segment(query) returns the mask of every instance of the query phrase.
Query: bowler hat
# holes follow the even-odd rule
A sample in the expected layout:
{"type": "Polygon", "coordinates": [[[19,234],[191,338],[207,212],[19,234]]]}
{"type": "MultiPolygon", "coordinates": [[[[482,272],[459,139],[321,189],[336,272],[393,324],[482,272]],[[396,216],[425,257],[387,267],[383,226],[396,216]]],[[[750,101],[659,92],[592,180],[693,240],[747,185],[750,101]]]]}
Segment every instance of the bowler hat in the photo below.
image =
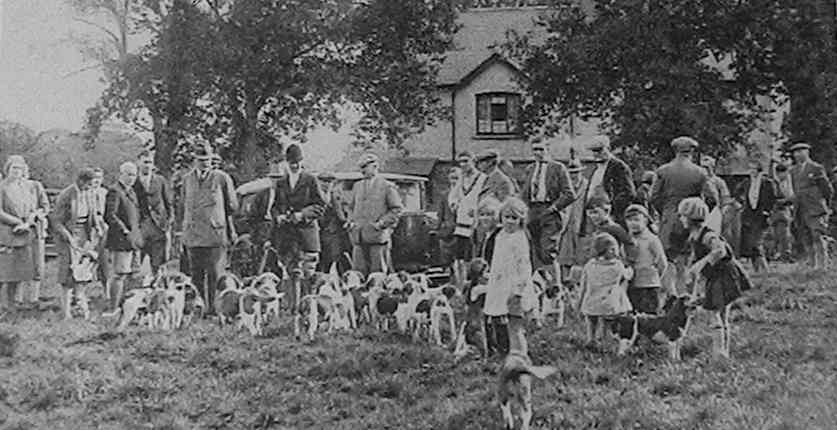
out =
{"type": "Polygon", "coordinates": [[[298,163],[302,161],[303,157],[302,151],[299,146],[295,144],[290,144],[287,149],[285,157],[288,163],[298,163]]]}
{"type": "Polygon", "coordinates": [[[800,150],[809,150],[811,149],[811,145],[805,142],[799,142],[794,144],[790,147],[790,151],[793,152],[800,150]]]}

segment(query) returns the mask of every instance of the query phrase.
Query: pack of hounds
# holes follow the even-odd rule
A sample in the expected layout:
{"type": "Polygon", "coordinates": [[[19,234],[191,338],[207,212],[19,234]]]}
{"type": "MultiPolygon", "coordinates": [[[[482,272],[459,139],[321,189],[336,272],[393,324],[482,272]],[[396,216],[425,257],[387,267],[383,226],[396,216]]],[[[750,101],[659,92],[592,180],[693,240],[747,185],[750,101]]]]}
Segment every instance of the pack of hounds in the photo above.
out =
{"type": "MultiPolygon", "coordinates": [[[[457,360],[487,349],[466,343],[464,335],[466,324],[483,324],[482,320],[462,321],[457,329],[454,316],[463,314],[466,306],[482,306],[487,288],[487,265],[484,260],[477,259],[468,263],[455,263],[448,274],[428,273],[373,273],[367,276],[351,269],[339,274],[334,265],[329,273],[317,273],[314,291],[303,292],[302,280],[306,275],[301,266],[289,271],[280,263],[274,266],[274,270],[243,278],[231,273],[224,274],[218,282],[215,307],[221,326],[232,325],[255,336],[263,336],[265,326],[281,318],[284,311],[293,318],[293,331],[296,338],[313,340],[317,334],[338,331],[352,331],[363,325],[385,332],[394,329],[412,336],[414,341],[426,340],[442,347],[449,340],[457,360]],[[443,329],[447,330],[447,338],[442,338],[443,329]]],[[[132,323],[158,330],[174,330],[186,327],[206,311],[207,305],[187,275],[166,268],[142,287],[128,291],[121,305],[117,330],[123,330],[132,323]]],[[[671,360],[680,360],[680,346],[686,334],[695,306],[685,297],[672,296],[666,301],[662,315],[633,314],[616,317],[609,321],[610,331],[618,341],[618,355],[626,354],[640,336],[659,339],[668,345],[671,360]]],[[[532,418],[531,383],[533,378],[544,379],[558,370],[551,366],[533,366],[527,355],[511,351],[505,358],[499,372],[498,397],[505,427],[511,429],[528,429],[532,418]]],[[[576,287],[556,281],[549,270],[539,269],[534,275],[534,297],[524,298],[537,304],[527,318],[541,328],[549,317],[558,328],[564,326],[566,313],[578,300],[576,287]]]]}

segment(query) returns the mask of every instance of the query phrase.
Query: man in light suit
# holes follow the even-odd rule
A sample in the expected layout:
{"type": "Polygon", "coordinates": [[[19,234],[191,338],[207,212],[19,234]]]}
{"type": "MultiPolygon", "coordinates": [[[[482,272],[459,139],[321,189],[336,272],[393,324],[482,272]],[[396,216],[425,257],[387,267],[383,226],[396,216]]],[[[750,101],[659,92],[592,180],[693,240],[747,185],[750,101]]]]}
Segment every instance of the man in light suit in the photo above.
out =
{"type": "Polygon", "coordinates": [[[808,264],[816,269],[824,269],[828,259],[827,247],[824,239],[828,229],[828,221],[830,202],[833,193],[833,189],[823,166],[810,159],[810,144],[802,142],[792,145],[790,149],[793,155],[795,163],[791,170],[791,181],[793,189],[795,208],[795,222],[808,258],[808,264]]]}
{"type": "Polygon", "coordinates": [[[366,154],[361,159],[359,165],[363,174],[364,178],[354,184],[349,205],[350,214],[349,223],[349,235],[353,249],[352,256],[354,268],[362,273],[367,274],[375,272],[387,272],[388,251],[391,239],[392,232],[398,221],[399,216],[403,208],[401,199],[395,185],[378,175],[378,157],[373,154],[366,154]]]}
{"type": "Polygon", "coordinates": [[[163,176],[155,172],[154,155],[151,151],[145,150],[139,154],[139,175],[137,180],[134,184],[134,189],[139,203],[140,221],[140,227],[143,239],[143,246],[137,255],[140,265],[146,256],[149,256],[152,273],[156,275],[158,270],[168,259],[168,249],[173,215],[171,193],[169,183],[163,176]]]}
{"type": "Polygon", "coordinates": [[[298,145],[292,144],[286,149],[286,160],[288,164],[288,173],[277,181],[275,200],[270,212],[276,222],[273,242],[281,245],[282,258],[284,262],[291,265],[300,261],[305,254],[315,254],[319,256],[321,250],[320,239],[320,227],[317,219],[322,215],[326,203],[318,180],[315,176],[302,170],[301,163],[304,155],[298,145]]]}
{"type": "Polygon", "coordinates": [[[535,243],[537,262],[537,266],[545,266],[552,263],[557,237],[562,228],[561,211],[574,201],[575,193],[570,180],[569,174],[564,164],[550,159],[548,154],[546,145],[541,141],[536,141],[531,144],[535,162],[526,169],[526,181],[523,187],[522,196],[529,207],[529,214],[528,227],[532,239],[535,243]]]}
{"type": "Polygon", "coordinates": [[[231,215],[237,211],[239,206],[232,178],[226,173],[213,167],[212,163],[213,149],[206,141],[194,147],[193,154],[197,164],[183,179],[182,192],[183,212],[183,242],[188,250],[192,280],[203,296],[209,310],[208,315],[215,315],[214,302],[217,281],[226,269],[227,261],[227,249],[233,241],[234,229],[230,223],[231,215]]]}
{"type": "Polygon", "coordinates": [[[612,203],[612,218],[624,227],[624,211],[636,198],[636,190],[631,169],[626,163],[612,154],[610,140],[607,136],[596,136],[588,147],[593,155],[596,165],[588,177],[588,189],[584,190],[586,200],[598,193],[604,192],[612,203]]]}
{"type": "Polygon", "coordinates": [[[480,200],[490,194],[502,203],[508,196],[518,194],[514,182],[500,168],[500,155],[498,151],[494,150],[488,150],[478,158],[479,167],[487,176],[480,196],[480,200]]]}

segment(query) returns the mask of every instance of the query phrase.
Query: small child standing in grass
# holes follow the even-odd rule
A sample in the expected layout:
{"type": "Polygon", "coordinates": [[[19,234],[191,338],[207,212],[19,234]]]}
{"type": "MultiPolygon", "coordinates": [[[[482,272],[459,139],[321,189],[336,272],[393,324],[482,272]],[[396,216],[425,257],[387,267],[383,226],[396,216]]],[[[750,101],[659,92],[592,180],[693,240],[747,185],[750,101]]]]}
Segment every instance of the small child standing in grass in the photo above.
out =
{"type": "Polygon", "coordinates": [[[627,282],[632,276],[631,268],[625,266],[619,256],[619,244],[613,236],[607,233],[600,233],[594,237],[593,247],[595,255],[585,266],[582,272],[580,286],[581,284],[580,312],[585,316],[587,332],[587,345],[594,345],[596,340],[604,337],[605,327],[604,320],[608,317],[624,314],[633,310],[626,292],[627,282]]]}
{"type": "MultiPolygon", "coordinates": [[[[628,297],[635,312],[654,314],[658,313],[660,306],[660,290],[662,286],[661,278],[667,267],[667,261],[663,246],[660,240],[649,228],[650,217],[646,206],[634,204],[628,207],[625,212],[625,221],[634,244],[636,253],[633,264],[634,275],[628,289],[628,297]]],[[[668,293],[673,294],[674,290],[668,293]]]]}
{"type": "Polygon", "coordinates": [[[741,296],[742,292],[751,288],[750,280],[735,259],[731,247],[714,231],[705,225],[709,209],[702,199],[694,197],[682,200],[677,208],[680,221],[689,232],[688,241],[692,251],[691,264],[687,271],[687,279],[692,281],[692,297],[697,298],[702,295],[703,308],[713,312],[714,319],[713,354],[717,356],[729,357],[730,327],[729,319],[730,305],[741,296]],[[702,285],[704,294],[699,293],[702,285]]]}
{"type": "Polygon", "coordinates": [[[501,228],[495,231],[488,239],[486,245],[486,261],[490,262],[487,289],[484,308],[489,351],[505,356],[510,350],[525,355],[529,354],[525,337],[524,320],[525,313],[534,308],[534,303],[527,299],[534,296],[532,277],[533,258],[531,242],[525,225],[528,209],[524,201],[511,196],[503,204],[500,209],[501,228]]]}

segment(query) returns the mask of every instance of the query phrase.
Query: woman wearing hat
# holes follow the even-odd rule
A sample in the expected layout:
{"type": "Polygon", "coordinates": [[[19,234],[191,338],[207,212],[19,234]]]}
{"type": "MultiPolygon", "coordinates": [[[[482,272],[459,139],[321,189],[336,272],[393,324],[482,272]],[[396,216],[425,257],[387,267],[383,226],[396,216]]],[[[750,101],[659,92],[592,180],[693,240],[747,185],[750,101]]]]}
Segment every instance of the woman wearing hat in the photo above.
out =
{"type": "Polygon", "coordinates": [[[35,280],[36,268],[34,242],[39,220],[44,214],[38,212],[38,191],[34,184],[25,178],[28,167],[22,156],[12,154],[4,165],[5,178],[0,185],[0,282],[3,286],[0,296],[0,307],[15,310],[15,300],[19,283],[35,280]]]}
{"type": "MultiPolygon", "coordinates": [[[[565,279],[569,276],[570,270],[573,266],[582,266],[586,263],[585,259],[586,253],[581,251],[588,249],[587,241],[592,233],[593,229],[592,223],[582,223],[585,217],[586,201],[586,193],[580,192],[575,195],[575,199],[565,210],[565,223],[559,236],[558,251],[558,262],[563,270],[561,276],[565,279]],[[586,231],[581,228],[586,226],[586,231]]],[[[587,190],[588,180],[583,173],[584,169],[579,159],[574,159],[567,165],[573,189],[578,190],[587,190]]]]}

